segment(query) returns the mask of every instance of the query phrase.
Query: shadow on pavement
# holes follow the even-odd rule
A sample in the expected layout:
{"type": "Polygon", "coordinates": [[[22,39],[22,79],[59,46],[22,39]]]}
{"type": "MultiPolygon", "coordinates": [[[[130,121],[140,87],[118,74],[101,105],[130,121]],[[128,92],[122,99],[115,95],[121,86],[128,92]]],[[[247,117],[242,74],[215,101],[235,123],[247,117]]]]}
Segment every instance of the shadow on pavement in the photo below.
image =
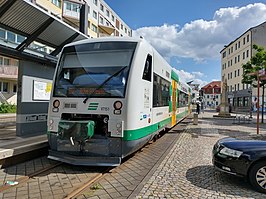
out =
{"type": "Polygon", "coordinates": [[[266,195],[255,191],[251,186],[248,181],[244,178],[242,178],[216,171],[214,167],[210,165],[206,165],[202,166],[198,166],[187,170],[186,174],[186,178],[189,182],[195,186],[205,189],[228,195],[238,196],[243,197],[251,197],[257,199],[262,198],[266,198],[266,195]]]}

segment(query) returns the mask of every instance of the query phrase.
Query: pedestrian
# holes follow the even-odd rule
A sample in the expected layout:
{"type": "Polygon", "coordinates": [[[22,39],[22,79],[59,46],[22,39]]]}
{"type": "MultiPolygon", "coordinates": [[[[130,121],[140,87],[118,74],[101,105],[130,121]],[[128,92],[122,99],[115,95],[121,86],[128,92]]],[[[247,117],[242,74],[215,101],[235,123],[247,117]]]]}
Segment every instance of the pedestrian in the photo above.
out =
{"type": "Polygon", "coordinates": [[[201,110],[203,114],[204,112],[204,102],[201,102],[201,110]]]}
{"type": "Polygon", "coordinates": [[[199,115],[200,113],[200,104],[198,102],[196,105],[196,111],[199,115]]]}

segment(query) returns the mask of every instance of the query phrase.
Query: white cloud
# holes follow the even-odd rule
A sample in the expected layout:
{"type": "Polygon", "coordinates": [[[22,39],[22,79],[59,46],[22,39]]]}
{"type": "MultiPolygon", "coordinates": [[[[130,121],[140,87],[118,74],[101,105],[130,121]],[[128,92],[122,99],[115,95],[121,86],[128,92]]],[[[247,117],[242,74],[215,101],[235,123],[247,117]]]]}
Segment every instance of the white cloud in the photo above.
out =
{"type": "Polygon", "coordinates": [[[176,24],[171,25],[165,24],[161,26],[146,27],[140,28],[134,31],[134,35],[141,35],[147,40],[168,60],[172,57],[176,57],[191,58],[197,61],[203,61],[207,59],[220,58],[220,52],[224,45],[228,44],[233,40],[238,37],[250,28],[266,21],[266,5],[261,3],[256,3],[254,4],[250,4],[244,7],[240,7],[222,8],[216,11],[212,21],[207,21],[202,19],[196,20],[186,24],[182,27],[180,27],[176,24]]]}
{"type": "Polygon", "coordinates": [[[193,80],[193,84],[199,84],[201,88],[207,84],[207,81],[202,81],[204,80],[198,79],[204,76],[204,74],[200,72],[194,72],[190,73],[183,70],[178,70],[174,68],[174,70],[178,75],[181,81],[184,82],[188,82],[192,80],[193,80]]]}

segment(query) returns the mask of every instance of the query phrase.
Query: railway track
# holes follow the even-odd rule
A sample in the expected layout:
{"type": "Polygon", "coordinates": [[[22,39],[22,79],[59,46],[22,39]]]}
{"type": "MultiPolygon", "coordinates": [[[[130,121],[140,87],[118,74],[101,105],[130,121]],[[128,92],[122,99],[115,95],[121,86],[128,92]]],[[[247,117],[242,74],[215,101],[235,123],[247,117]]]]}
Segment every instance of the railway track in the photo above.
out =
{"type": "MultiPolygon", "coordinates": [[[[69,175],[74,175],[68,172],[72,167],[73,171],[77,171],[78,174],[82,175],[86,175],[86,178],[80,178],[79,183],[73,183],[68,181],[68,185],[73,185],[72,187],[64,190],[61,194],[60,198],[70,199],[74,198],[80,194],[84,189],[88,189],[93,183],[101,178],[103,174],[111,170],[114,167],[81,167],[69,165],[61,162],[56,162],[51,165],[45,167],[27,175],[19,178],[14,181],[8,181],[0,187],[0,194],[8,194],[12,193],[17,192],[22,189],[28,190],[28,197],[30,197],[30,192],[31,192],[29,184],[41,181],[41,178],[46,178],[48,179],[53,178],[54,175],[65,175],[65,177],[69,175]]],[[[56,189],[58,185],[60,179],[54,183],[56,189]]],[[[48,182],[49,186],[53,186],[51,182],[48,182]]],[[[66,177],[72,180],[75,177],[66,177]]],[[[66,185],[67,183],[61,183],[66,185]]],[[[42,189],[41,185],[39,189],[42,189]]],[[[16,198],[20,198],[18,195],[16,198]]],[[[41,197],[44,198],[46,197],[41,197]]]]}
{"type": "Polygon", "coordinates": [[[17,182],[13,185],[9,185],[11,184],[5,183],[4,185],[0,186],[0,192],[2,192],[6,190],[10,189],[27,182],[28,181],[32,178],[34,178],[36,176],[46,172],[59,166],[63,164],[63,163],[59,162],[61,163],[56,163],[40,170],[34,172],[27,176],[22,176],[24,177],[19,178],[14,182],[17,182]]]}
{"type": "MultiPolygon", "coordinates": [[[[31,197],[31,184],[38,183],[39,187],[40,198],[48,198],[52,197],[52,195],[45,197],[45,192],[50,192],[51,194],[55,194],[54,189],[58,190],[58,189],[62,188],[61,194],[53,198],[63,198],[67,199],[76,198],[82,195],[87,190],[93,190],[93,185],[98,186],[96,182],[100,182],[101,178],[105,178],[105,173],[109,173],[115,167],[83,167],[70,165],[62,163],[55,162],[51,165],[47,166],[47,162],[44,166],[45,168],[36,171],[26,176],[21,177],[15,180],[17,184],[13,185],[5,184],[0,187],[0,195],[1,193],[5,194],[18,193],[21,189],[28,190],[27,196],[31,197]],[[80,174],[84,175],[83,179],[79,175],[79,183],[71,181],[74,178],[73,175],[78,175],[79,173],[80,174]],[[52,188],[50,190],[41,190],[48,186],[52,188]],[[66,177],[70,180],[62,182],[66,177]],[[44,178],[49,180],[43,181],[44,178]],[[67,188],[63,187],[66,186],[67,188]]],[[[165,135],[162,133],[152,140],[144,147],[135,153],[129,156],[122,161],[126,162],[138,153],[142,153],[143,149],[147,147],[155,141],[165,135]]],[[[20,198],[18,194],[15,198],[20,198]]]]}

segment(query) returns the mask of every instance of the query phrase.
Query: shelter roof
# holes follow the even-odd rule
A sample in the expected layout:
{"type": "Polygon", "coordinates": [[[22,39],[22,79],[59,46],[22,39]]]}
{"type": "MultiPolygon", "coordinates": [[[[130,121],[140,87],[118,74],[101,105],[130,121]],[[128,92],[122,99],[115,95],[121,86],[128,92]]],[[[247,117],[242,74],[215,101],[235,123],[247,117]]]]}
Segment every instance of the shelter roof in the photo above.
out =
{"type": "Polygon", "coordinates": [[[0,0],[0,27],[20,35],[21,35],[27,38],[21,43],[11,50],[25,53],[25,49],[34,41],[36,41],[56,49],[50,53],[50,56],[56,56],[61,50],[64,45],[71,42],[89,38],[88,36],[82,33],[64,22],[56,17],[43,10],[34,4],[28,1],[24,0],[0,0]]]}

